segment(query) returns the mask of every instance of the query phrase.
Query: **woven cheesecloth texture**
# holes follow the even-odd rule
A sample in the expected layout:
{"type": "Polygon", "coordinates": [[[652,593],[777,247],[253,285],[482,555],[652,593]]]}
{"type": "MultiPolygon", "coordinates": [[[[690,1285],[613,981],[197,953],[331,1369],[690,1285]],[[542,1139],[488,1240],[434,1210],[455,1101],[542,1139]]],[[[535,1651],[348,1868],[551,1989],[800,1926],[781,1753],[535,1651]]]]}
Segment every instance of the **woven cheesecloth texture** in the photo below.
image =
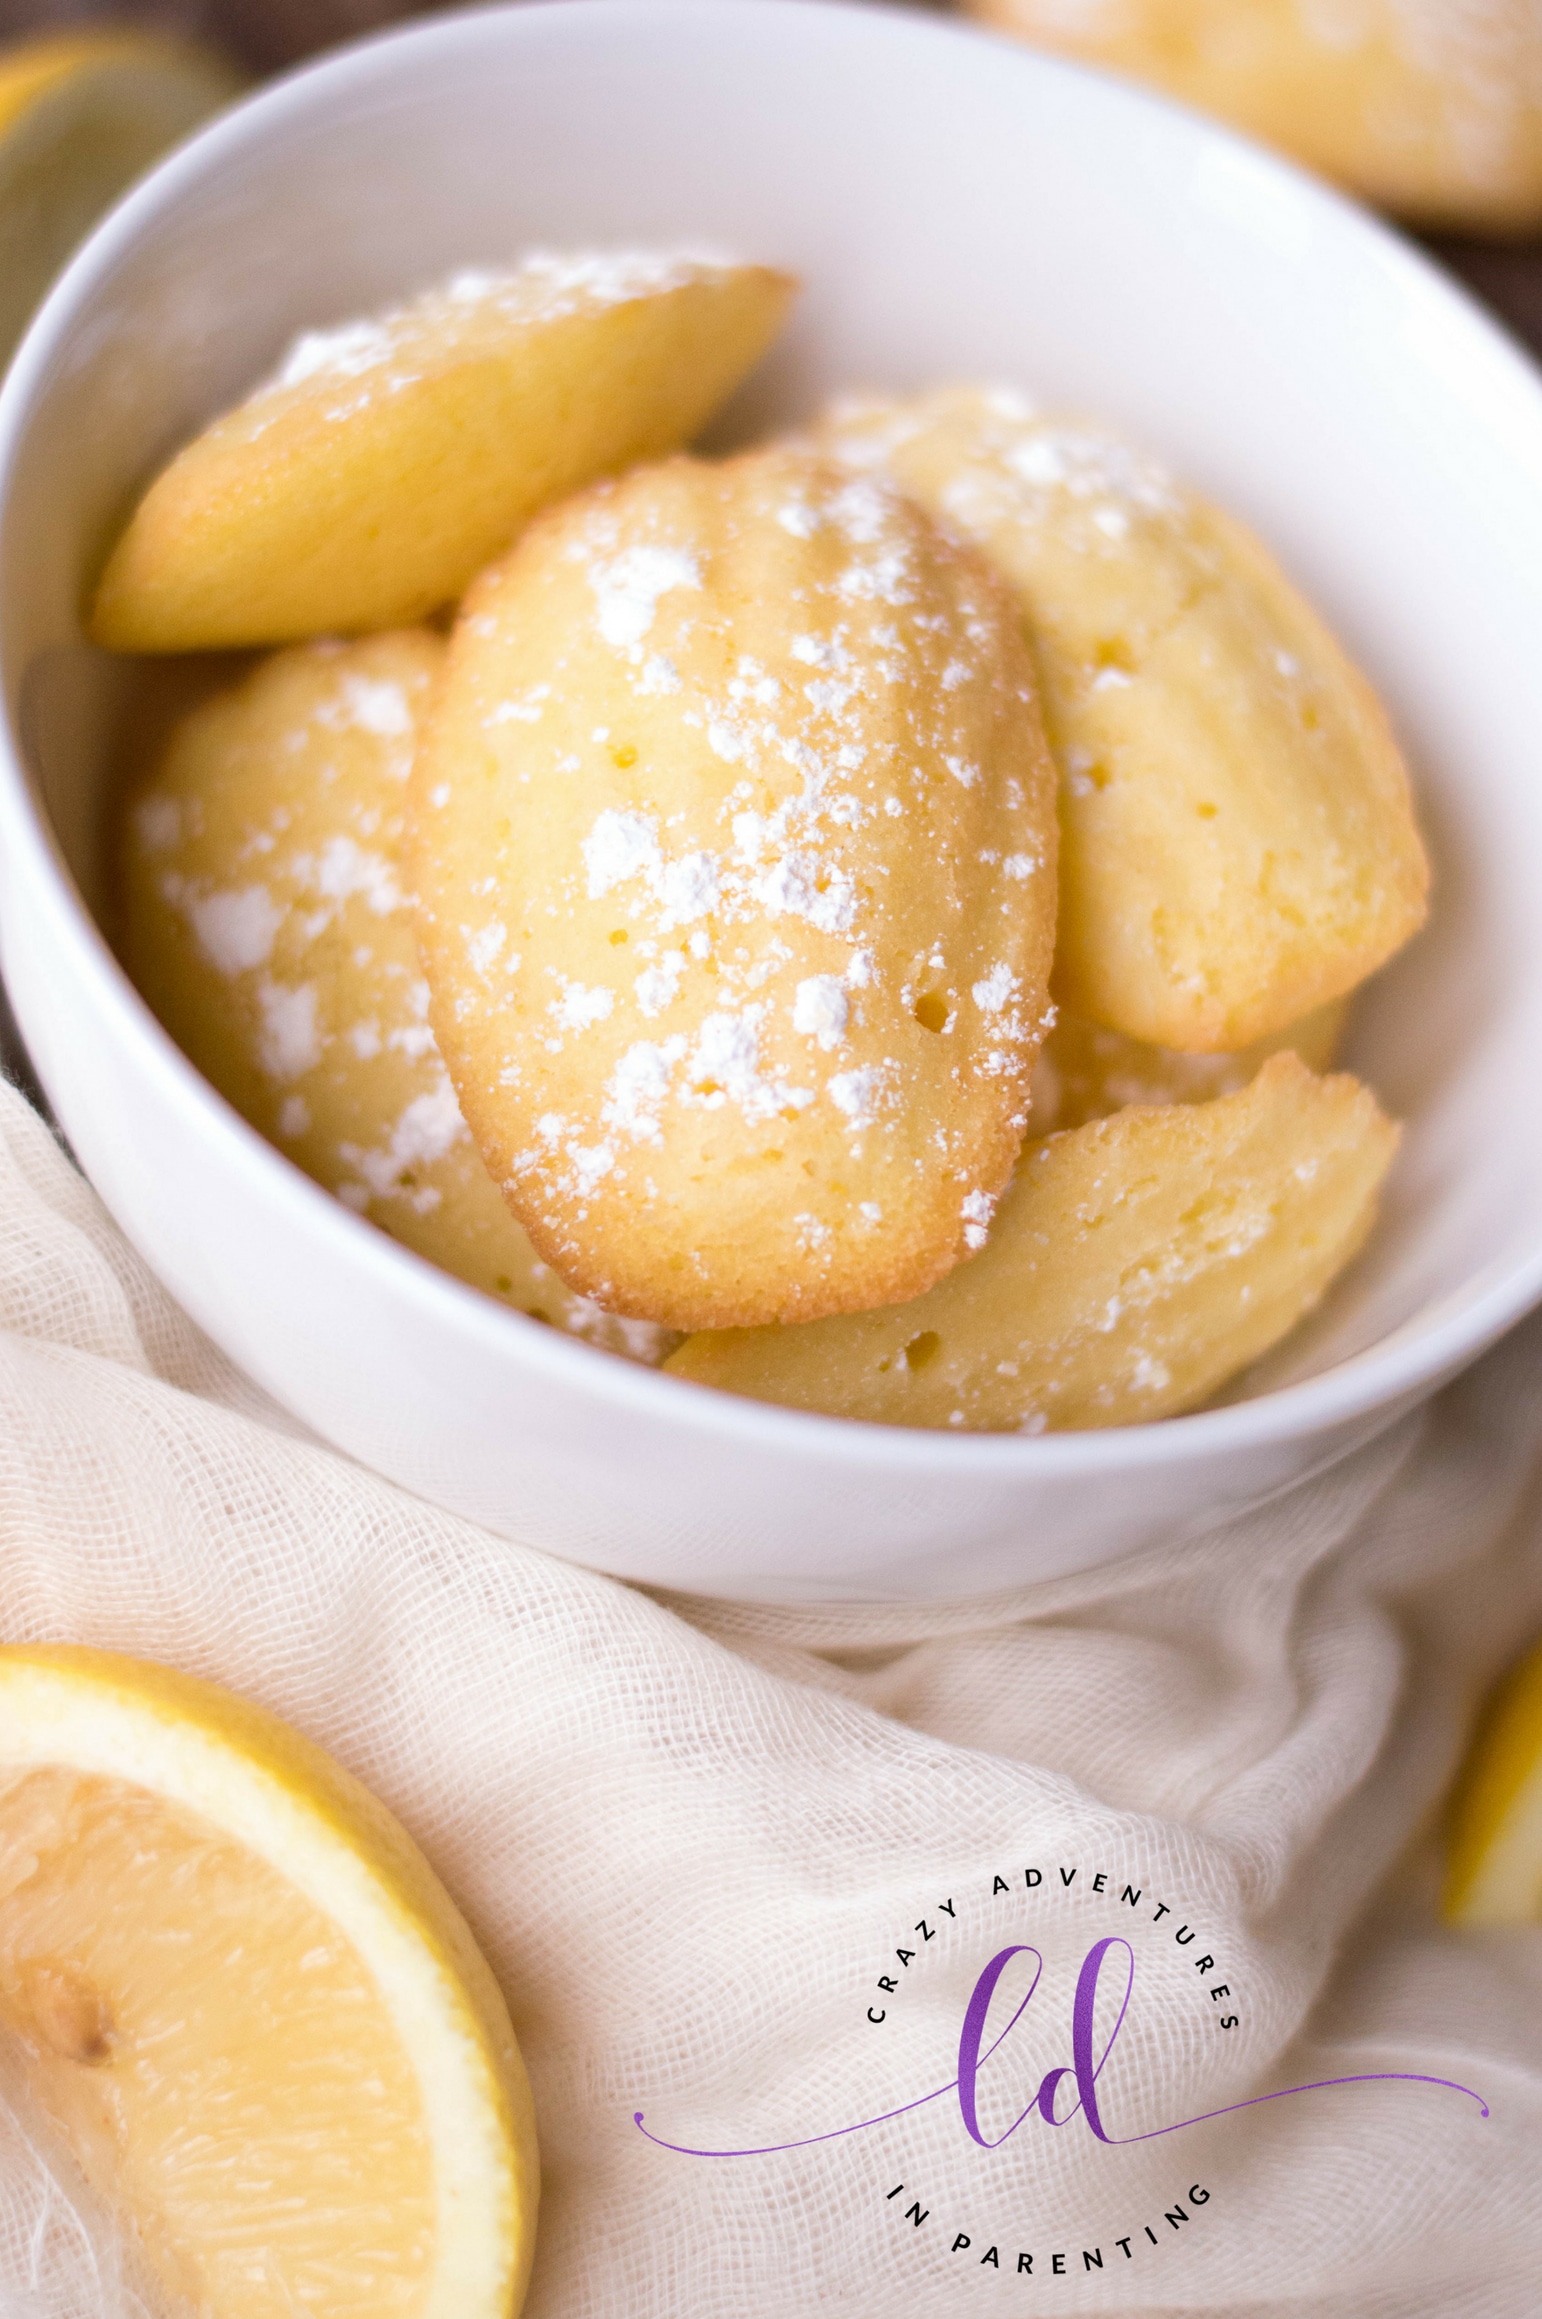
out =
{"type": "MultiPolygon", "coordinates": [[[[465,1911],[505,1989],[534,2086],[545,2170],[532,2319],[882,2319],[1085,2312],[1532,2319],[1542,2254],[1542,1933],[1462,1936],[1437,1922],[1435,1814],[1485,1686],[1542,1621],[1537,1326],[1521,1330],[1419,1419],[1253,1516],[1178,1547],[983,1603],[797,1612],[654,1598],[442,1515],[301,1436],[176,1311],[19,1095],[0,1088],[0,1634],[74,1640],[160,1658],[253,1695],[334,1752],[402,1817],[465,1911]],[[1084,2049],[1101,2139],[1075,2077],[1079,1986],[1084,2049]],[[1008,1949],[987,2014],[976,1992],[1008,1949]]],[[[148,2309],[131,2262],[6,2097],[0,2100],[0,2311],[33,2319],[116,2319],[148,2309]]]]}

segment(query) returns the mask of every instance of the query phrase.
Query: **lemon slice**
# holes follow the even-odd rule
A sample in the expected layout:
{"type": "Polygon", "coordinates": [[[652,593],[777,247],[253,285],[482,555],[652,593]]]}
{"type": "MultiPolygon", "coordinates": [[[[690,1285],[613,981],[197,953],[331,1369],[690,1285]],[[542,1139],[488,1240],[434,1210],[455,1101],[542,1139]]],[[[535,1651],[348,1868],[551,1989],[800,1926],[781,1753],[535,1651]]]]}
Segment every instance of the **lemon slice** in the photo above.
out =
{"type": "Polygon", "coordinates": [[[1504,1682],[1486,1712],[1454,1793],[1444,1910],[1450,1921],[1471,1927],[1517,1925],[1542,1921],[1542,1645],[1538,1645],[1504,1682]]]}
{"type": "Polygon", "coordinates": [[[61,2135],[90,2186],[121,2218],[159,2284],[205,2319],[503,2319],[521,2304],[533,2245],[538,2170],[529,2092],[503,2000],[463,1921],[404,1831],[363,1788],[302,1736],[244,1700],[160,1666],[66,1647],[0,1649],[0,2034],[34,2101],[61,2135]]]}
{"type": "Polygon", "coordinates": [[[221,59],[190,43],[130,31],[91,31],[25,43],[0,53],[0,363],[9,355],[53,277],[99,215],[153,160],[239,90],[239,79],[221,59]]]}

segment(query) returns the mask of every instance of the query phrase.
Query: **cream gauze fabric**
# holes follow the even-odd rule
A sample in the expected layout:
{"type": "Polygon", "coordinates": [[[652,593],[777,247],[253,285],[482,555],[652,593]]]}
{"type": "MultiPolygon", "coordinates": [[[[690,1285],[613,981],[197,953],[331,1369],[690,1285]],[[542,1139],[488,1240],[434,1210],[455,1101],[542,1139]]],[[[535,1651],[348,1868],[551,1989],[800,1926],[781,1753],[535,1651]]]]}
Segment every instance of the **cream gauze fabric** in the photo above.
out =
{"type": "MultiPolygon", "coordinates": [[[[1210,1536],[1008,1597],[925,1608],[768,1611],[653,1598],[442,1515],[302,1437],[178,1314],[19,1096],[0,1090],[0,1630],[6,1640],[69,1639],[161,1658],[254,1696],[332,1750],[403,1818],[468,1916],[505,1989],[533,2081],[546,2169],[532,2319],[919,2319],[1095,2311],[1375,2319],[1533,2319],[1542,2297],[1542,1932],[1472,1937],[1436,1919],[1436,1813],[1484,1688],[1542,1623],[1542,1501],[1535,1483],[1540,1330],[1524,1328],[1428,1411],[1328,1474],[1210,1536]],[[1098,2134],[1075,2073],[1077,1994],[1097,1953],[1082,2040],[1098,2134]],[[1328,2080],[1351,2081],[1184,2123],[1265,2093],[1328,2080]]],[[[113,2319],[140,2306],[15,2119],[0,2117],[0,2312],[113,2319]]]]}

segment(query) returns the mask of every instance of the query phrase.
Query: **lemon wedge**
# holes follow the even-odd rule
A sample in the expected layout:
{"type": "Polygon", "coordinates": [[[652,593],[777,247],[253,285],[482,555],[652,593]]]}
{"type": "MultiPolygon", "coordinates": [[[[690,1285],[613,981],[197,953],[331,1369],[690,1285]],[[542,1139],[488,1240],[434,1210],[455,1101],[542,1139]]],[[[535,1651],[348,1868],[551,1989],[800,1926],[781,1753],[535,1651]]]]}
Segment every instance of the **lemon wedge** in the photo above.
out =
{"type": "Polygon", "coordinates": [[[94,30],[30,41],[0,52],[0,362],[7,358],[56,272],[101,213],[153,160],[239,90],[239,79],[221,59],[192,43],[135,31],[94,30]]]}
{"type": "Polygon", "coordinates": [[[32,2100],[62,2137],[91,2189],[111,2206],[164,2290],[205,2319],[505,2319],[522,2302],[534,2238],[538,2164],[528,2087],[501,1994],[462,1919],[398,1822],[328,1756],[266,1712],[216,1687],[152,1664],[78,1648],[0,1648],[0,2034],[32,2100]]]}
{"type": "Polygon", "coordinates": [[[1540,1643],[1504,1681],[1484,1715],[1453,1798],[1444,1907],[1448,1920],[1469,1927],[1514,1926],[1542,1921],[1542,1647],[1540,1643]]]}

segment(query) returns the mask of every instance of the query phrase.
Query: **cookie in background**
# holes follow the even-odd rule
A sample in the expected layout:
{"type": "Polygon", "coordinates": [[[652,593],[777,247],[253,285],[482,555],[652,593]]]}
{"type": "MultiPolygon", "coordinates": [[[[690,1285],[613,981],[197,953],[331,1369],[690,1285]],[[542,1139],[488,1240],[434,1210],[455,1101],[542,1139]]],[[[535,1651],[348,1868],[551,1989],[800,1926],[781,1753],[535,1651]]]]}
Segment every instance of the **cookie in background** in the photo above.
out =
{"type": "Polygon", "coordinates": [[[1104,422],[1042,413],[1014,389],[954,386],[906,400],[838,402],[815,431],[822,445],[863,472],[882,472],[986,553],[1015,594],[1041,675],[1046,729],[1060,769],[1061,860],[1055,995],[1072,1012],[1142,1042],[1203,1054],[1227,1053],[1266,1040],[1352,990],[1406,942],[1425,917],[1428,868],[1400,752],[1377,696],[1259,541],[1104,422]]]}
{"type": "Polygon", "coordinates": [[[1365,1242],[1399,1135],[1370,1092],[1350,1075],[1316,1078],[1292,1052],[1272,1056],[1245,1090],[1206,1102],[1137,1106],[1028,1145],[984,1248],[921,1298],[899,1306],[779,1329],[721,1330],[690,1335],[665,1364],[674,1376],[793,1407],[884,1424],[1028,1433],[1143,1423],[1196,1408],[1288,1334],[1365,1242]]]}
{"type": "Polygon", "coordinates": [[[1131,1105],[1200,1104],[1245,1089],[1271,1055],[1289,1049],[1315,1074],[1331,1070],[1343,1040],[1351,1001],[1343,999],[1328,1003],[1282,1031],[1235,1051],[1199,1055],[1153,1045],[1091,1022],[1062,1007],[1038,1057],[1027,1134],[1035,1139],[1107,1117],[1131,1105]]]}
{"type": "Polygon", "coordinates": [[[614,1351],[653,1360],[671,1342],[662,1332],[600,1312],[542,1263],[489,1177],[463,1120],[431,1030],[401,859],[406,780],[444,656],[443,640],[425,628],[387,633],[349,645],[329,640],[273,654],[236,676],[220,663],[206,697],[166,716],[166,736],[150,744],[123,823],[120,875],[124,958],[142,994],[192,1061],[249,1123],[335,1197],[416,1253],[511,1307],[614,1351]]]}
{"type": "Polygon", "coordinates": [[[1511,235],[1542,228],[1542,17],[1529,0],[1502,0],[1480,7],[1426,0],[1069,0],[962,0],[976,19],[1046,48],[1130,75],[1249,132],[1383,208],[1423,226],[1511,235]]]}

